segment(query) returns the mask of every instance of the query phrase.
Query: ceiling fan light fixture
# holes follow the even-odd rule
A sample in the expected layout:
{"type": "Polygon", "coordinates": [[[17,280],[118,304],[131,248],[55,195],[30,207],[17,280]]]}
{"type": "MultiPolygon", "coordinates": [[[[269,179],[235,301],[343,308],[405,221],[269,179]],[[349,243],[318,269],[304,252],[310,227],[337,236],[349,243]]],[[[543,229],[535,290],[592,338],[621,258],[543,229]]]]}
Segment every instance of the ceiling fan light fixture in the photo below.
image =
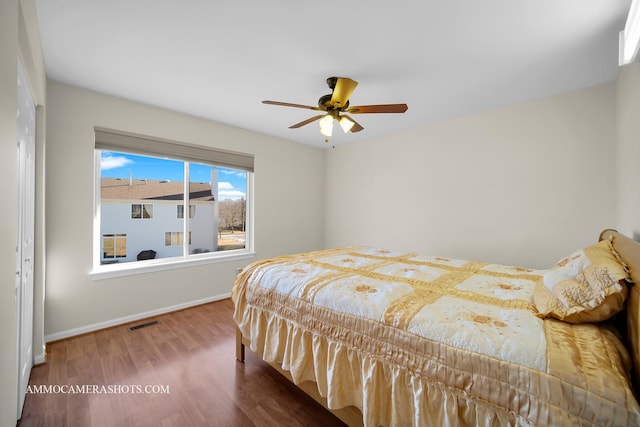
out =
{"type": "Polygon", "coordinates": [[[328,114],[319,120],[320,132],[324,135],[328,137],[332,137],[333,123],[333,117],[329,114],[328,114]]]}
{"type": "Polygon", "coordinates": [[[327,82],[333,93],[320,97],[318,101],[318,107],[314,106],[267,100],[263,100],[262,103],[266,104],[299,108],[307,109],[324,112],[289,126],[290,129],[296,129],[317,121],[319,124],[321,134],[327,137],[331,137],[334,125],[333,120],[337,120],[345,133],[356,133],[365,129],[349,115],[352,114],[393,113],[402,113],[406,112],[408,108],[406,104],[382,104],[370,105],[350,106],[350,96],[359,83],[349,78],[341,77],[330,77],[327,82]]]}
{"type": "Polygon", "coordinates": [[[345,133],[348,133],[353,127],[355,123],[351,120],[346,117],[342,117],[339,119],[339,123],[345,133]]]}

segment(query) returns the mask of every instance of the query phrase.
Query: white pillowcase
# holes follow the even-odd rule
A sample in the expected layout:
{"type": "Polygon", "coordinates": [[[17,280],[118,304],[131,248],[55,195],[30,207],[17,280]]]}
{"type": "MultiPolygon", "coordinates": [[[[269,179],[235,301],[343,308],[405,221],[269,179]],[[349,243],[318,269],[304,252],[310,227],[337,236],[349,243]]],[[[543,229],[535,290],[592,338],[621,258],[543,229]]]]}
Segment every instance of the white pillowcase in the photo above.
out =
{"type": "Polygon", "coordinates": [[[586,255],[582,249],[575,252],[559,261],[548,271],[544,274],[543,278],[545,286],[551,291],[555,285],[561,281],[569,279],[575,279],[578,274],[592,264],[591,260],[586,255]]]}

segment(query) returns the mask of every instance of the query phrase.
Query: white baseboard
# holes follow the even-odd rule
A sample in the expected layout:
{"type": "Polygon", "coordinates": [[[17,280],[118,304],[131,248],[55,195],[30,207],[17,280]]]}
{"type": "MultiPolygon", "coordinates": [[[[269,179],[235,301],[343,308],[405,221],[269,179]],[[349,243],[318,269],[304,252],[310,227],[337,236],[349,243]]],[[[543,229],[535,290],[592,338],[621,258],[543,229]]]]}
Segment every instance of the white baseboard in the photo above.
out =
{"type": "Polygon", "coordinates": [[[223,294],[171,306],[122,317],[81,327],[50,334],[45,336],[45,342],[50,342],[59,340],[119,325],[175,311],[194,306],[229,298],[232,293],[223,294]]]}
{"type": "Polygon", "coordinates": [[[46,362],[46,346],[47,345],[43,344],[41,349],[41,353],[33,355],[33,361],[34,365],[37,365],[42,364],[46,362]]]}

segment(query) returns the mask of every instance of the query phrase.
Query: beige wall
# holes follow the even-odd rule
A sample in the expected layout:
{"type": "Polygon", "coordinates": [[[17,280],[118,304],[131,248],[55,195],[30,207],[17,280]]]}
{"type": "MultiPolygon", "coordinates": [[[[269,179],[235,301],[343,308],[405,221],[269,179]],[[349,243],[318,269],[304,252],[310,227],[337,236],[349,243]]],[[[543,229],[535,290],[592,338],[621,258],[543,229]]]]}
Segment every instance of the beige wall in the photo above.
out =
{"type": "Polygon", "coordinates": [[[633,234],[640,235],[640,63],[637,62],[620,68],[617,83],[617,126],[618,190],[617,197],[618,205],[618,228],[620,232],[629,235],[633,234]]]}
{"type": "Polygon", "coordinates": [[[602,228],[613,226],[616,220],[615,84],[606,84],[566,94],[425,126],[406,132],[348,145],[327,151],[325,241],[327,245],[361,244],[447,256],[537,267],[547,267],[571,251],[595,241],[602,228]]]}
{"type": "Polygon", "coordinates": [[[94,126],[98,126],[191,143],[255,154],[255,247],[258,258],[321,248],[323,244],[324,157],[319,149],[144,105],[49,81],[48,89],[47,216],[47,275],[45,331],[48,337],[86,326],[230,293],[237,268],[245,265],[252,260],[232,261],[102,280],[93,280],[88,276],[92,266],[92,227],[94,167],[94,126]]]}

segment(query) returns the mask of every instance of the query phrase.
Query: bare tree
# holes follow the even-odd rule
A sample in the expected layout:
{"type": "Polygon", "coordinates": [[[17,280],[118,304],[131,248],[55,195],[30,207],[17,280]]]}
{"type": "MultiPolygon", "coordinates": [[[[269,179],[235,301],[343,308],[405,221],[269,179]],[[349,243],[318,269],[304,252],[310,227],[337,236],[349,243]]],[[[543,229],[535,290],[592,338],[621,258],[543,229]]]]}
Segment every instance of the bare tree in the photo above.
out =
{"type": "Polygon", "coordinates": [[[244,198],[236,200],[229,200],[229,199],[219,202],[219,224],[221,230],[230,230],[233,232],[237,230],[245,231],[246,225],[246,200],[244,198]]]}

